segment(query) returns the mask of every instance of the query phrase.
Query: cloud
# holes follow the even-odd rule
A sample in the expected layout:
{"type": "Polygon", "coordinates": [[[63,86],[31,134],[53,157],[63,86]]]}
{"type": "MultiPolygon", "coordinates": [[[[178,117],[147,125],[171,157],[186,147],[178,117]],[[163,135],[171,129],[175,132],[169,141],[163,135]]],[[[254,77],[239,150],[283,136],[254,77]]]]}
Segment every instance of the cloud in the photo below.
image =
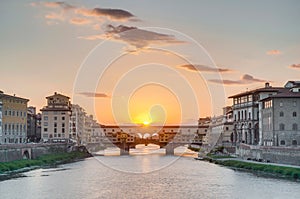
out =
{"type": "Polygon", "coordinates": [[[77,93],[79,94],[86,97],[101,98],[109,98],[109,95],[105,94],[106,93],[101,93],[87,92],[79,92],[81,93],[77,93]]]}
{"type": "Polygon", "coordinates": [[[279,50],[269,50],[271,51],[267,51],[266,54],[269,55],[279,55],[283,53],[279,50]]]}
{"type": "Polygon", "coordinates": [[[300,69],[300,64],[293,64],[289,66],[289,68],[296,69],[300,69]]]}
{"type": "Polygon", "coordinates": [[[179,65],[178,67],[181,68],[194,72],[222,72],[220,73],[227,72],[232,72],[232,70],[224,68],[215,68],[203,65],[193,64],[187,64],[183,65],[179,65]]]}
{"type": "Polygon", "coordinates": [[[66,19],[64,18],[63,14],[60,14],[52,12],[50,13],[45,15],[45,18],[48,19],[54,20],[58,20],[62,21],[66,19]]]}
{"type": "Polygon", "coordinates": [[[116,26],[111,25],[107,25],[106,27],[105,34],[103,34],[87,36],[80,37],[80,38],[92,40],[99,39],[108,39],[129,44],[130,47],[134,47],[136,49],[142,49],[147,47],[151,45],[163,45],[178,44],[187,43],[184,41],[178,40],[175,36],[166,34],[158,33],[157,32],[140,29],[136,27],[131,27],[122,25],[116,26]]]}
{"type": "Polygon", "coordinates": [[[77,9],[76,9],[75,13],[80,14],[84,16],[95,17],[106,17],[110,19],[111,20],[118,20],[116,21],[123,20],[127,20],[131,18],[135,17],[133,14],[125,10],[120,9],[102,8],[87,9],[83,8],[79,8],[77,9]]]}
{"type": "Polygon", "coordinates": [[[254,83],[261,82],[267,82],[267,80],[266,80],[255,78],[252,76],[248,74],[243,74],[245,75],[241,76],[240,80],[229,80],[215,79],[207,80],[213,83],[221,84],[226,85],[241,85],[254,83]]]}
{"type": "Polygon", "coordinates": [[[92,21],[88,19],[84,18],[74,18],[70,19],[70,21],[71,24],[79,25],[83,25],[92,23],[92,21]]]}
{"type": "Polygon", "coordinates": [[[135,16],[131,13],[128,11],[122,9],[104,8],[95,8],[89,9],[87,8],[74,6],[65,2],[33,2],[35,3],[30,3],[31,6],[40,6],[48,8],[60,8],[64,11],[73,11],[72,13],[76,15],[89,17],[100,18],[106,18],[112,21],[125,21],[130,20],[135,21],[137,20],[135,16]]]}

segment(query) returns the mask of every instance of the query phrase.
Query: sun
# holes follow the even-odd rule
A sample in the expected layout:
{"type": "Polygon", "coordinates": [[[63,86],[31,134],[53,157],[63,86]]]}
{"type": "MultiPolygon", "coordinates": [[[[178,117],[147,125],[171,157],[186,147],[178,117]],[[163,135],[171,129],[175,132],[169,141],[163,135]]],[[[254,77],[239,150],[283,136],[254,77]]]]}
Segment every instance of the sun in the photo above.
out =
{"type": "Polygon", "coordinates": [[[151,123],[149,121],[143,121],[143,125],[147,126],[151,123]]]}

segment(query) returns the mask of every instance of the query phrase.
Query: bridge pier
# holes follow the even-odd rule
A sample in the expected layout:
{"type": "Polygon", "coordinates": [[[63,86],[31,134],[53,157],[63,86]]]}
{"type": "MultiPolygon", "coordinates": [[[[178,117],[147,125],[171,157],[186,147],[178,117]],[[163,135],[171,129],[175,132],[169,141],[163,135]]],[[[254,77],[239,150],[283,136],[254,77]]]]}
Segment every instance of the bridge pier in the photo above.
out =
{"type": "Polygon", "coordinates": [[[130,146],[124,142],[124,144],[123,142],[120,148],[120,153],[121,157],[123,155],[129,155],[130,146]]]}
{"type": "Polygon", "coordinates": [[[173,143],[169,143],[169,144],[165,146],[166,151],[166,155],[174,155],[174,151],[175,147],[174,147],[173,143]]]}

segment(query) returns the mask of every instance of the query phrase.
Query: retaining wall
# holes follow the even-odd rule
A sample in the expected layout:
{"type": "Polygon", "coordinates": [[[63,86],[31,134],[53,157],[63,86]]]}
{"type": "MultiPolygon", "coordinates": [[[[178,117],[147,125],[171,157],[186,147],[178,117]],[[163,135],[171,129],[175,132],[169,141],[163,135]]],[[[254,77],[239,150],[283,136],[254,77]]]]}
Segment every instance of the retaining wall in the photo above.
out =
{"type": "Polygon", "coordinates": [[[244,159],[250,159],[262,161],[269,162],[284,164],[296,165],[300,166],[300,148],[298,147],[276,147],[258,146],[254,146],[242,144],[240,144],[240,145],[237,149],[237,155],[238,155],[244,159]]]}

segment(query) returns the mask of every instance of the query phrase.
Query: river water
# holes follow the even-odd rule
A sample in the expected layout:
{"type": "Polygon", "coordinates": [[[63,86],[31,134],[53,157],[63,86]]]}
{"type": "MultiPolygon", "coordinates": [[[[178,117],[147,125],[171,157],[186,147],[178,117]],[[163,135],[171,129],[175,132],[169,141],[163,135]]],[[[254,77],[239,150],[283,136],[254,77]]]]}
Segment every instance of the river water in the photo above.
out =
{"type": "Polygon", "coordinates": [[[24,173],[22,177],[6,180],[0,182],[0,199],[12,199],[16,198],[29,199],[41,199],[45,198],[54,199],[67,198],[74,199],[89,198],[87,199],[106,198],[238,198],[300,198],[300,183],[281,179],[263,177],[247,172],[235,171],[231,169],[206,162],[194,160],[193,153],[187,152],[181,156],[164,156],[162,149],[154,150],[150,148],[133,149],[130,156],[116,156],[117,152],[114,148],[104,152],[106,156],[99,156],[90,158],[77,162],[58,166],[57,168],[39,169],[24,173]],[[150,154],[146,155],[149,151],[153,151],[150,154]]]}

